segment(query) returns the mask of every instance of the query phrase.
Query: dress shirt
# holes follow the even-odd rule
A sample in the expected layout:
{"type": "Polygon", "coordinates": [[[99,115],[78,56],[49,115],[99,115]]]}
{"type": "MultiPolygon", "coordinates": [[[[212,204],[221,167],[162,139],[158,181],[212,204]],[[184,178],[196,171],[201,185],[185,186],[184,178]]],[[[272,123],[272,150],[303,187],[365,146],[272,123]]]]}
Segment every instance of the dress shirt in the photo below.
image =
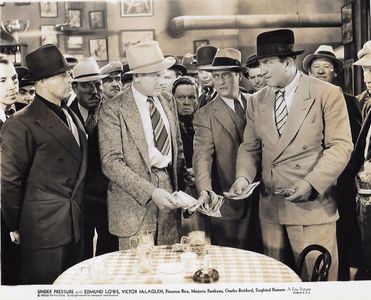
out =
{"type": "MultiPolygon", "coordinates": [[[[0,120],[4,123],[6,121],[7,117],[5,113],[5,110],[0,110],[0,120]]],[[[15,109],[14,105],[12,105],[6,110],[11,109],[15,110],[15,109]]]]}
{"type": "Polygon", "coordinates": [[[78,108],[82,117],[84,121],[84,123],[86,122],[88,115],[88,110],[84,107],[78,103],[78,108]]]}
{"type": "MultiPolygon", "coordinates": [[[[234,111],[235,111],[234,104],[234,99],[223,97],[221,95],[222,100],[234,111]]],[[[245,110],[247,108],[245,108],[241,98],[241,93],[240,93],[237,98],[237,99],[240,103],[243,109],[245,110]]]]}
{"type": "Polygon", "coordinates": [[[293,102],[295,92],[296,92],[300,79],[301,76],[299,71],[296,71],[296,74],[292,81],[284,88],[282,89],[281,87],[280,89],[276,88],[276,90],[284,90],[285,92],[284,96],[288,112],[289,112],[293,102]]]}
{"type": "Polygon", "coordinates": [[[170,140],[170,150],[167,155],[163,155],[156,147],[154,141],[153,130],[151,118],[149,108],[149,104],[147,100],[147,96],[144,95],[135,89],[134,85],[132,85],[132,91],[136,105],[137,105],[141,118],[144,130],[145,138],[147,143],[150,165],[151,167],[162,168],[166,168],[171,162],[172,147],[171,142],[170,125],[167,117],[160,102],[157,97],[153,97],[155,106],[159,112],[164,123],[170,140]]]}

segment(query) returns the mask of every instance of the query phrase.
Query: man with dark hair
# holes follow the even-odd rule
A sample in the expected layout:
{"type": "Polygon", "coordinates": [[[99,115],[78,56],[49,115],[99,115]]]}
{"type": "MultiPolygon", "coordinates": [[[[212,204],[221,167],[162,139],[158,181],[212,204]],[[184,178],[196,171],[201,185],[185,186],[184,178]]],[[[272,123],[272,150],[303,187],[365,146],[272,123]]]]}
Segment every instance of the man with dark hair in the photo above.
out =
{"type": "Polygon", "coordinates": [[[61,100],[68,98],[72,89],[69,65],[56,45],[46,44],[27,54],[26,61],[30,74],[26,79],[35,80],[36,97],[27,107],[17,112],[4,123],[1,132],[1,200],[4,220],[12,234],[14,243],[20,243],[21,255],[20,284],[51,284],[64,270],[81,261],[82,257],[83,210],[82,197],[83,180],[85,175],[87,152],[86,134],[78,118],[61,100]]]}
{"type": "Polygon", "coordinates": [[[33,101],[35,95],[35,91],[34,82],[31,80],[23,79],[23,77],[27,76],[29,73],[27,68],[25,67],[20,66],[15,68],[18,76],[19,86],[19,90],[16,101],[15,106],[17,111],[21,109],[33,101]]]}
{"type": "Polygon", "coordinates": [[[250,85],[252,89],[251,89],[250,93],[253,93],[258,91],[264,87],[265,87],[265,80],[261,70],[260,71],[258,59],[255,54],[249,57],[245,64],[246,68],[245,77],[247,78],[250,85]]]}
{"type": "MultiPolygon", "coordinates": [[[[229,191],[241,195],[253,181],[260,167],[262,174],[259,213],[264,249],[265,254],[283,262],[294,268],[300,254],[305,247],[311,244],[318,244],[323,246],[331,253],[332,263],[329,273],[329,280],[337,280],[338,258],[336,239],[336,221],[338,217],[337,205],[334,197],[336,181],[348,162],[353,146],[345,101],[341,89],[335,86],[310,77],[298,71],[295,62],[296,56],[304,52],[293,50],[294,36],[292,30],[283,29],[261,33],[257,38],[257,56],[266,81],[267,86],[252,96],[246,115],[246,125],[243,142],[238,150],[236,180],[229,191]]],[[[307,259],[307,278],[311,274],[316,256],[311,254],[307,259]]]]}

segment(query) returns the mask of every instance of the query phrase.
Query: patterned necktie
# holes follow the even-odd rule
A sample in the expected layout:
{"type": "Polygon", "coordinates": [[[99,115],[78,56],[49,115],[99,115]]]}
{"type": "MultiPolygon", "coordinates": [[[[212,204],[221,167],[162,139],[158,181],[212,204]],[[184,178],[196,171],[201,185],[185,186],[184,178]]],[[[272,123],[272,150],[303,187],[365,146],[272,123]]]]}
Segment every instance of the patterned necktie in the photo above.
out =
{"type": "Polygon", "coordinates": [[[234,109],[237,115],[243,120],[245,119],[245,112],[239,100],[238,99],[234,99],[234,109]]]}
{"type": "Polygon", "coordinates": [[[89,109],[87,118],[85,122],[85,126],[88,136],[92,136],[96,131],[97,127],[97,122],[95,116],[95,109],[89,109]]]}
{"type": "Polygon", "coordinates": [[[154,99],[152,97],[148,97],[147,100],[149,104],[150,113],[153,131],[155,145],[158,150],[164,155],[168,155],[170,148],[170,142],[166,128],[163,119],[162,119],[160,114],[154,103],[154,99]]]}
{"type": "Polygon", "coordinates": [[[288,114],[288,112],[286,102],[284,96],[284,90],[279,90],[274,94],[276,94],[275,101],[275,120],[276,126],[280,137],[282,134],[287,120],[288,114]]]}

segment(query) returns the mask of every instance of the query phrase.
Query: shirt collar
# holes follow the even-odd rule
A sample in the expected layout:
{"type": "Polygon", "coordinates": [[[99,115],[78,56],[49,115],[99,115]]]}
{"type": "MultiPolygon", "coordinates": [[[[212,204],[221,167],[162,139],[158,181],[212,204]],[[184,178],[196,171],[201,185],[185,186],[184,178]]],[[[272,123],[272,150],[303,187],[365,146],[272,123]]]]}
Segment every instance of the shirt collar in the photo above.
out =
{"type": "Polygon", "coordinates": [[[141,93],[135,88],[133,84],[132,83],[131,89],[132,87],[132,91],[134,98],[138,104],[139,104],[143,106],[146,104],[148,96],[146,96],[141,93]]]}
{"type": "Polygon", "coordinates": [[[293,94],[298,86],[299,82],[301,76],[299,71],[296,71],[295,77],[293,79],[289,84],[282,89],[275,89],[278,90],[285,91],[285,95],[286,97],[293,94]]]}

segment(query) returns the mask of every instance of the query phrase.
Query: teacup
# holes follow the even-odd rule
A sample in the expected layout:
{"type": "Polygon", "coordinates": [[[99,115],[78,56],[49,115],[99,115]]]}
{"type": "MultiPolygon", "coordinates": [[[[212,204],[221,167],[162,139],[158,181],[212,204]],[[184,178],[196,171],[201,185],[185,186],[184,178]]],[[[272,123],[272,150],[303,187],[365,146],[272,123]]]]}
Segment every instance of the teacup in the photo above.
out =
{"type": "Polygon", "coordinates": [[[184,235],[181,239],[181,243],[183,247],[183,251],[191,251],[200,256],[204,254],[205,250],[206,237],[204,231],[194,231],[190,232],[188,237],[184,235]]]}

